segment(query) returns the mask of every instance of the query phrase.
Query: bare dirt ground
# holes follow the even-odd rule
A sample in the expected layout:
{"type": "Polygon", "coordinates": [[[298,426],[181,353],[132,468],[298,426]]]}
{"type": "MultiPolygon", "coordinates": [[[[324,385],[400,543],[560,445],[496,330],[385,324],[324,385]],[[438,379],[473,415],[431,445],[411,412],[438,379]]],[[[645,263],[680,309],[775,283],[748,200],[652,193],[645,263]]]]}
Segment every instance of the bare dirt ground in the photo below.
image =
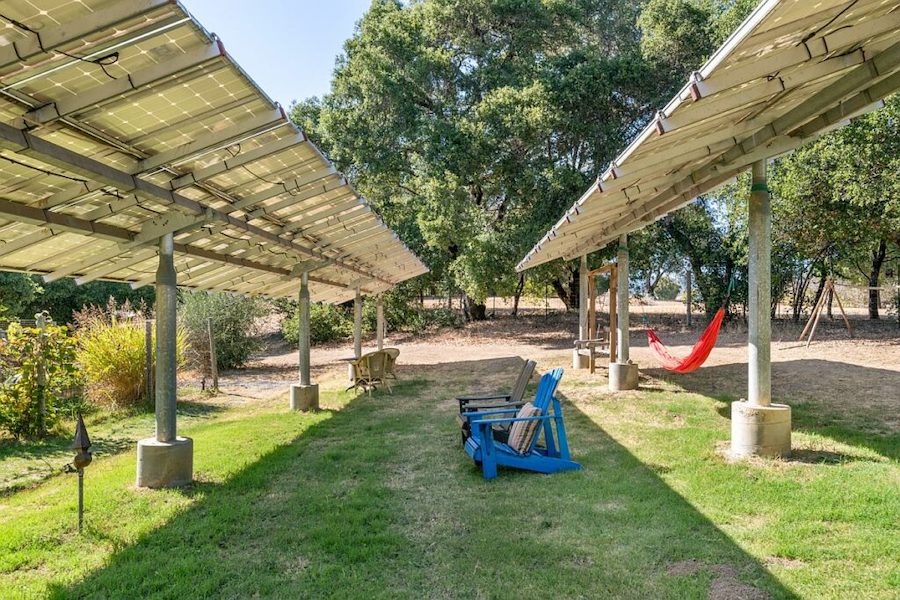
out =
{"type": "MultiPolygon", "coordinates": [[[[778,319],[773,325],[773,395],[776,401],[820,403],[838,418],[851,412],[855,420],[866,421],[873,432],[900,432],[900,330],[894,317],[888,316],[877,322],[853,316],[854,339],[850,339],[840,319],[820,322],[815,341],[809,347],[796,341],[803,325],[778,319]]],[[[399,365],[443,365],[518,356],[537,360],[542,367],[570,364],[578,316],[531,307],[519,319],[503,316],[457,329],[448,329],[416,335],[389,333],[385,344],[401,349],[399,365]]],[[[709,360],[699,371],[688,375],[675,375],[662,370],[648,347],[644,328],[648,325],[657,330],[674,355],[686,355],[706,325],[706,316],[696,314],[693,327],[684,327],[681,303],[658,303],[649,310],[631,314],[631,359],[641,366],[643,387],[672,387],[716,397],[739,398],[746,393],[747,326],[742,321],[726,325],[709,360]],[[678,310],[675,314],[664,314],[663,308],[678,310]]],[[[263,398],[285,391],[288,383],[296,379],[297,352],[273,334],[265,354],[256,358],[248,368],[224,374],[221,385],[229,394],[263,398]]],[[[312,348],[313,377],[320,380],[344,377],[346,361],[353,356],[350,342],[312,348]]],[[[594,377],[599,387],[606,384],[604,367],[594,377]]],[[[374,339],[365,339],[364,350],[374,349],[374,339]]]]}

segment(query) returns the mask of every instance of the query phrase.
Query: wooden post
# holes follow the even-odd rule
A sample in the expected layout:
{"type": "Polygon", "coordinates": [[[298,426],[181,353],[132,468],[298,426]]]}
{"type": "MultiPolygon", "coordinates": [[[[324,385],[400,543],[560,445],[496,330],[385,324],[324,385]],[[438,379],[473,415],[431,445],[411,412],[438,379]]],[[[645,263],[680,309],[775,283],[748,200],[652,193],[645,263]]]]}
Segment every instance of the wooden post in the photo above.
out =
{"type": "Polygon", "coordinates": [[[825,303],[826,292],[824,289],[819,302],[817,304],[817,308],[814,317],[811,317],[812,324],[812,328],[807,339],[806,347],[810,347],[809,346],[815,334],[821,313],[825,303]]]}
{"type": "Polygon", "coordinates": [[[838,305],[849,334],[852,339],[853,337],[853,329],[843,308],[842,303],[832,281],[832,288],[834,296],[838,303],[838,305]]]}
{"type": "Polygon", "coordinates": [[[834,286],[833,278],[827,278],[821,294],[817,302],[803,331],[800,336],[799,341],[802,341],[809,330],[809,334],[806,345],[808,348],[813,339],[824,306],[831,298],[836,299],[849,334],[852,339],[853,333],[852,327],[843,308],[842,303],[834,286]]]}
{"type": "Polygon", "coordinates": [[[596,319],[596,298],[597,294],[596,285],[596,279],[593,273],[588,276],[587,313],[586,335],[584,339],[595,339],[597,334],[596,319]]]}
{"type": "Polygon", "coordinates": [[[212,389],[218,392],[219,388],[217,361],[217,355],[215,343],[215,339],[213,333],[212,319],[208,317],[207,323],[210,363],[210,372],[212,380],[212,389]]]}
{"type": "MultiPolygon", "coordinates": [[[[595,273],[592,272],[587,275],[587,300],[588,304],[586,317],[587,321],[586,326],[586,339],[592,340],[597,339],[596,304],[596,298],[597,294],[595,273]]],[[[589,349],[589,371],[592,375],[595,371],[595,353],[593,349],[589,349]]]]}
{"type": "Polygon", "coordinates": [[[37,350],[37,367],[36,382],[38,401],[38,432],[39,436],[44,436],[46,432],[46,367],[43,350],[46,343],[46,314],[42,312],[36,315],[36,324],[39,331],[39,338],[37,350]]]}
{"type": "Polygon", "coordinates": [[[689,329],[692,325],[692,269],[689,264],[685,272],[685,283],[686,291],[685,289],[686,309],[686,324],[689,329]]]}
{"type": "MultiPolygon", "coordinates": [[[[811,327],[818,319],[818,315],[824,303],[826,293],[827,283],[826,284],[826,288],[823,288],[822,292],[815,304],[811,312],[810,317],[805,326],[798,339],[798,341],[802,341],[809,331],[811,327]]],[[[810,338],[812,337],[812,333],[810,333],[810,338]]]]}

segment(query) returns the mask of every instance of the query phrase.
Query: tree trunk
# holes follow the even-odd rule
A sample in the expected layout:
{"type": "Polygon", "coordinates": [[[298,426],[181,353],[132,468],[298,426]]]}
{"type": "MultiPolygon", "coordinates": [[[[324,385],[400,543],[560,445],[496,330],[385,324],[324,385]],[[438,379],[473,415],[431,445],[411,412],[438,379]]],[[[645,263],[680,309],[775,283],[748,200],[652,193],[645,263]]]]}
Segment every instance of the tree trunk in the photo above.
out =
{"type": "Polygon", "coordinates": [[[575,270],[569,282],[568,288],[569,290],[569,298],[570,302],[566,307],[575,310],[580,308],[579,278],[578,274],[580,269],[579,270],[575,270]]]}
{"type": "MultiPolygon", "coordinates": [[[[877,248],[872,254],[871,268],[868,282],[869,288],[876,288],[879,286],[880,272],[886,255],[887,245],[886,239],[881,239],[877,248]]],[[[870,319],[879,319],[879,303],[880,297],[879,290],[875,289],[869,289],[869,297],[868,310],[870,319]]]]}
{"type": "Polygon", "coordinates": [[[820,278],[819,282],[812,304],[813,308],[817,305],[821,297],[824,292],[825,281],[824,272],[824,267],[820,272],[824,274],[820,278]]]}
{"type": "Polygon", "coordinates": [[[486,306],[484,303],[478,303],[473,301],[468,295],[464,294],[463,298],[464,314],[466,321],[483,321],[487,319],[486,306]]]}
{"type": "Polygon", "coordinates": [[[557,279],[552,280],[551,284],[557,296],[564,304],[567,310],[571,309],[569,302],[569,298],[567,290],[565,286],[559,278],[555,278],[557,279]]]}
{"type": "Polygon", "coordinates": [[[525,278],[524,273],[519,273],[517,285],[515,289],[514,296],[514,301],[512,311],[512,315],[515,319],[518,315],[518,311],[520,299],[524,289],[525,282],[525,278]]]}
{"type": "Polygon", "coordinates": [[[794,296],[792,306],[792,320],[799,323],[805,301],[805,295],[808,289],[812,274],[813,266],[811,265],[809,269],[801,272],[794,291],[794,296]]]}

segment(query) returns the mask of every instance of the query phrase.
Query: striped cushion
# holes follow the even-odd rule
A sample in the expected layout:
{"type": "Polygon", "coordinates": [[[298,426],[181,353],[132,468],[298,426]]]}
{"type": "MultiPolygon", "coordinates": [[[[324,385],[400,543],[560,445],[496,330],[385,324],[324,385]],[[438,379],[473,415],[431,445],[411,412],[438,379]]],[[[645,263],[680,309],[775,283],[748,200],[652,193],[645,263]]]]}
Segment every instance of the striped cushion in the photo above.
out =
{"type": "MultiPolygon", "coordinates": [[[[532,421],[519,421],[512,423],[507,444],[514,451],[521,454],[527,451],[533,439],[537,432],[540,421],[536,420],[532,421]]],[[[516,416],[518,418],[540,416],[541,411],[530,402],[521,407],[516,416]]]]}

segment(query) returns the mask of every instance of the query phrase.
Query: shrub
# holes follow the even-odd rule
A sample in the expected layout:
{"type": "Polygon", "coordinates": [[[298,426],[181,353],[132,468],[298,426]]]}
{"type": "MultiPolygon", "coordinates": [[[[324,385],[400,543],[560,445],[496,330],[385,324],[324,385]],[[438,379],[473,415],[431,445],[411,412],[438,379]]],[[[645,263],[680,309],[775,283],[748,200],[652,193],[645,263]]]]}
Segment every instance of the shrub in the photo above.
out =
{"type": "MultiPolygon", "coordinates": [[[[77,324],[76,337],[78,342],[77,359],[85,380],[85,395],[91,403],[104,407],[121,408],[135,406],[146,397],[147,382],[146,377],[145,327],[146,319],[143,308],[135,310],[127,301],[119,308],[114,300],[110,300],[105,309],[94,306],[73,313],[77,324]]],[[[186,336],[183,330],[179,328],[176,335],[176,361],[180,367],[183,363],[186,336]]],[[[155,361],[155,328],[152,327],[151,352],[155,361]]]]}
{"type": "Polygon", "coordinates": [[[258,299],[217,292],[197,292],[182,292],[181,297],[181,320],[188,333],[190,352],[189,360],[192,364],[209,372],[210,361],[209,352],[208,322],[211,318],[217,357],[217,365],[221,370],[239,367],[245,364],[252,354],[260,349],[257,320],[267,314],[266,305],[258,299]]]}
{"type": "MultiPolygon", "coordinates": [[[[457,312],[444,308],[427,309],[419,304],[414,290],[398,287],[383,294],[383,301],[386,324],[389,331],[409,331],[415,333],[421,332],[431,327],[461,327],[463,323],[461,317],[457,312]]],[[[376,327],[376,298],[366,298],[364,301],[363,318],[364,331],[374,331],[376,327]]]]}
{"type": "MultiPolygon", "coordinates": [[[[397,288],[383,294],[383,300],[386,324],[389,331],[403,330],[417,333],[432,327],[462,327],[462,320],[457,313],[446,308],[424,309],[417,301],[413,293],[397,288]]],[[[322,343],[350,339],[353,334],[353,322],[352,303],[338,306],[313,303],[310,310],[311,316],[311,343],[322,343]]],[[[285,315],[282,325],[282,336],[292,343],[297,343],[299,335],[295,302],[286,303],[280,309],[285,315]]],[[[370,334],[376,330],[376,300],[372,297],[366,297],[363,302],[363,312],[362,329],[364,334],[370,334]]]]}
{"type": "Polygon", "coordinates": [[[75,343],[65,326],[56,326],[45,313],[37,317],[45,322],[46,326],[25,327],[17,322],[10,323],[5,340],[0,340],[0,426],[16,437],[29,437],[42,436],[58,421],[59,417],[77,409],[79,402],[77,391],[78,375],[75,363],[75,343]],[[40,410],[40,400],[43,396],[45,410],[40,410]]]}
{"type": "MultiPolygon", "coordinates": [[[[347,339],[353,335],[353,315],[340,306],[318,303],[312,303],[310,307],[310,323],[311,329],[310,333],[311,343],[316,344],[347,339]]],[[[299,343],[299,323],[295,304],[293,312],[287,312],[282,324],[282,334],[284,338],[292,343],[299,343]]]]}
{"type": "Polygon", "coordinates": [[[670,301],[675,300],[681,291],[681,286],[671,278],[665,275],[660,278],[655,289],[655,297],[660,300],[670,301]]]}

